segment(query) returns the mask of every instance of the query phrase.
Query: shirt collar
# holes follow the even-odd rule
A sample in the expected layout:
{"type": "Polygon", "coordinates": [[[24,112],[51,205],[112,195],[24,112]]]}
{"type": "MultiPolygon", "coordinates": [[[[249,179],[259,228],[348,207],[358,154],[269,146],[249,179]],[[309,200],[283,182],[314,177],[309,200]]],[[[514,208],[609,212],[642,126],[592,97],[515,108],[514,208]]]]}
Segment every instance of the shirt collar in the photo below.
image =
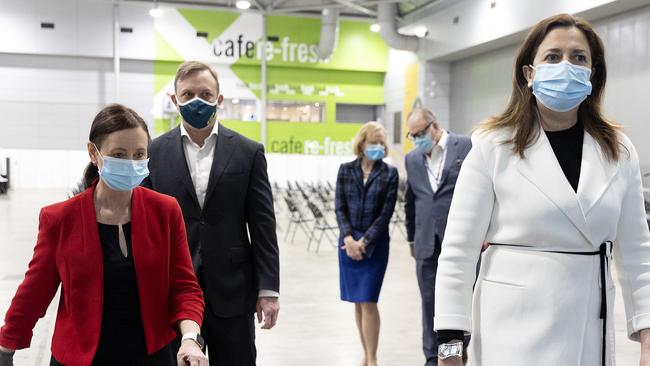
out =
{"type": "Polygon", "coordinates": [[[448,137],[449,135],[447,131],[446,130],[442,130],[442,133],[437,145],[443,150],[446,150],[448,142],[448,137]]]}
{"type": "MultiPolygon", "coordinates": [[[[218,136],[218,120],[216,120],[213,125],[213,126],[212,130],[210,134],[206,139],[207,140],[212,138],[212,136],[218,136]]],[[[184,126],[183,122],[181,121],[180,125],[180,129],[181,135],[187,137],[191,142],[191,139],[187,131],[184,126]]]]}

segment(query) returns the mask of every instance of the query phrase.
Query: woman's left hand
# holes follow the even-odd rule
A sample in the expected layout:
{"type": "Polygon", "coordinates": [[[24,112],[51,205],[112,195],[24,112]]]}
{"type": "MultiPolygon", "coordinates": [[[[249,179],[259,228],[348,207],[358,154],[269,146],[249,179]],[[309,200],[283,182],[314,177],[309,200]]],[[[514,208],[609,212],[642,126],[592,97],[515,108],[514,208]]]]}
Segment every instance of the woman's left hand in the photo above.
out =
{"type": "Polygon", "coordinates": [[[179,366],[208,366],[208,360],[206,356],[201,349],[197,343],[190,339],[185,339],[187,340],[182,341],[181,346],[177,355],[177,361],[179,366]]]}
{"type": "Polygon", "coordinates": [[[354,240],[349,243],[344,244],[341,248],[341,250],[345,250],[347,255],[353,260],[358,261],[362,260],[365,253],[365,244],[361,241],[354,240]]]}
{"type": "Polygon", "coordinates": [[[641,346],[640,366],[650,366],[650,329],[642,329],[639,334],[641,346]]]}

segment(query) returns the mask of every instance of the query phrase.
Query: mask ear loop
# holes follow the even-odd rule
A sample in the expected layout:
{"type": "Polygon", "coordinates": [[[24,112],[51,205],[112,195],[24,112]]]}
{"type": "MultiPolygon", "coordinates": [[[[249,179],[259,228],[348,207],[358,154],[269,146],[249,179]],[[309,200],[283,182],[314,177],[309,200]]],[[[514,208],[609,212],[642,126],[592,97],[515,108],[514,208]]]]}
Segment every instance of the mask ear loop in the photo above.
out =
{"type": "MultiPolygon", "coordinates": [[[[94,147],[97,153],[102,160],[104,160],[104,158],[99,149],[94,142],[90,141],[90,142],[94,147]]],[[[99,164],[96,165],[98,169],[99,171],[99,164]]]]}
{"type": "MultiPolygon", "coordinates": [[[[529,87],[527,88],[532,88],[532,81],[529,81],[527,85],[529,87]]],[[[530,64],[527,66],[534,70],[536,70],[536,66],[535,68],[534,66],[530,64]]]]}

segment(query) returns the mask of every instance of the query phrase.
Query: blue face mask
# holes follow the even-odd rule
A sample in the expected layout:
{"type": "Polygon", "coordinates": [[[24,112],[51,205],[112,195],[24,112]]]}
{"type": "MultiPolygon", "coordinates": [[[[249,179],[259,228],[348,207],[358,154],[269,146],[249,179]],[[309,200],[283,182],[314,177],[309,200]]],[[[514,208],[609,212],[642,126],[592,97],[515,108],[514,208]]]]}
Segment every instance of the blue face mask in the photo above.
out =
{"type": "Polygon", "coordinates": [[[374,161],[380,160],[384,158],[385,156],[385,149],[383,145],[379,144],[371,144],[366,146],[364,150],[364,154],[369,160],[374,161]]]}
{"type": "Polygon", "coordinates": [[[536,70],[532,85],[533,93],[540,102],[549,109],[558,112],[566,112],[577,107],[591,94],[592,86],[590,81],[591,69],[585,67],[572,64],[566,61],[555,64],[541,64],[536,67],[530,66],[536,70]]]}
{"type": "Polygon", "coordinates": [[[423,152],[427,153],[431,151],[435,145],[431,136],[430,133],[425,133],[424,136],[420,136],[415,138],[413,142],[417,149],[423,152]]]}
{"type": "Polygon", "coordinates": [[[129,191],[140,185],[145,178],[149,175],[148,163],[150,159],[140,160],[135,160],[121,159],[110,157],[105,157],[99,153],[99,149],[96,148],[103,161],[103,167],[98,171],[101,178],[107,186],[116,191],[129,191]]]}
{"type": "Polygon", "coordinates": [[[177,102],[178,104],[182,118],[193,127],[199,129],[207,127],[210,119],[216,114],[217,102],[211,103],[204,100],[198,97],[196,97],[184,103],[177,102]]]}

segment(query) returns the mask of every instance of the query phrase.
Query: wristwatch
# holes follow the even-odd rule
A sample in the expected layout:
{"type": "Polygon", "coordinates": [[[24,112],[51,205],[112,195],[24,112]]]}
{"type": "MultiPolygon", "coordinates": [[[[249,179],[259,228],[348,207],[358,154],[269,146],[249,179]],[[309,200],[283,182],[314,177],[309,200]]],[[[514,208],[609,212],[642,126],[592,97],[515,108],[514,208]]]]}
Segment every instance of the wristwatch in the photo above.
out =
{"type": "Polygon", "coordinates": [[[463,342],[459,340],[453,340],[450,342],[439,345],[438,350],[438,358],[443,360],[452,357],[458,357],[462,358],[463,354],[463,342]]]}
{"type": "Polygon", "coordinates": [[[205,346],[205,343],[203,338],[200,334],[196,333],[187,333],[182,336],[181,342],[187,340],[193,340],[202,350],[205,346]]]}

